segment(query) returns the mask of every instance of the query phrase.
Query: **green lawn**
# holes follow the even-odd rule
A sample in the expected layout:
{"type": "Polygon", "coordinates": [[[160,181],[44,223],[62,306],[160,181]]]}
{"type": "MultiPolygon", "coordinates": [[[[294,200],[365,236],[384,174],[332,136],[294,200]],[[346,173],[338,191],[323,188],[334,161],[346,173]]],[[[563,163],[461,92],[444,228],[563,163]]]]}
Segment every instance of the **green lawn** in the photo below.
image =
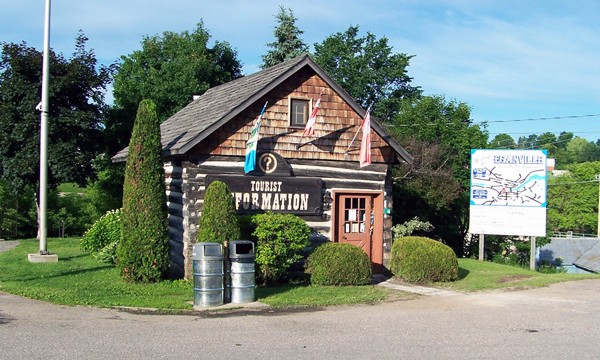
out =
{"type": "Polygon", "coordinates": [[[83,188],[76,184],[72,183],[63,183],[58,186],[58,191],[62,193],[73,193],[82,194],[87,192],[87,188],[83,188]]]}
{"type": "MultiPolygon", "coordinates": [[[[170,310],[181,310],[192,309],[193,293],[193,284],[187,280],[165,281],[155,284],[134,284],[123,281],[115,266],[100,263],[79,249],[79,238],[48,239],[48,250],[58,255],[59,263],[31,264],[27,259],[27,254],[38,252],[39,243],[35,240],[21,240],[21,246],[0,255],[0,291],[60,304],[71,305],[89,305],[101,307],[111,307],[116,306],[154,308],[170,310]]],[[[316,287],[297,285],[271,287],[257,287],[256,296],[258,300],[275,307],[298,306],[320,306],[344,304],[367,303],[398,297],[397,293],[388,289],[374,286],[346,287],[316,287]]]]}
{"type": "MultiPolygon", "coordinates": [[[[153,308],[169,311],[184,311],[192,309],[193,293],[192,283],[186,280],[166,281],[155,284],[134,284],[123,281],[115,266],[100,263],[79,249],[79,238],[68,239],[48,239],[48,250],[58,255],[59,259],[58,263],[33,264],[28,261],[27,254],[38,252],[39,243],[35,240],[21,240],[21,245],[0,255],[0,291],[64,305],[88,305],[102,307],[130,307],[153,308]]],[[[257,300],[275,307],[304,306],[324,306],[345,304],[368,303],[409,298],[414,296],[376,286],[340,287],[316,287],[300,285],[283,285],[271,287],[257,287],[256,294],[257,300]]],[[[508,288],[521,288],[543,286],[557,282],[584,279],[600,279],[599,275],[544,274],[514,267],[469,259],[459,259],[460,279],[452,283],[441,283],[432,285],[465,292],[508,288]]]]}
{"type": "Polygon", "coordinates": [[[438,283],[434,285],[454,290],[467,292],[498,289],[512,289],[547,286],[553,283],[585,279],[600,279],[600,274],[594,274],[590,275],[584,274],[568,274],[564,273],[556,274],[546,274],[517,267],[472,259],[459,259],[459,280],[451,283],[438,283]]]}

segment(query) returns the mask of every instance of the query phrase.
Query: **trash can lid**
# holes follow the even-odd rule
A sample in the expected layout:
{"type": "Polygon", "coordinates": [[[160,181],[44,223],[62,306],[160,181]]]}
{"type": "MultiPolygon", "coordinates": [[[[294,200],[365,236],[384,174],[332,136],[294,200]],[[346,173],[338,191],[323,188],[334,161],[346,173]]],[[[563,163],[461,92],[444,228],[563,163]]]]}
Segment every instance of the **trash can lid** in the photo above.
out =
{"type": "Polygon", "coordinates": [[[228,249],[229,257],[233,258],[234,257],[254,257],[254,242],[247,240],[233,240],[228,243],[228,249]]]}
{"type": "Polygon", "coordinates": [[[201,242],[196,244],[192,248],[192,259],[195,260],[202,258],[213,257],[223,257],[223,249],[221,244],[212,242],[201,242]]]}

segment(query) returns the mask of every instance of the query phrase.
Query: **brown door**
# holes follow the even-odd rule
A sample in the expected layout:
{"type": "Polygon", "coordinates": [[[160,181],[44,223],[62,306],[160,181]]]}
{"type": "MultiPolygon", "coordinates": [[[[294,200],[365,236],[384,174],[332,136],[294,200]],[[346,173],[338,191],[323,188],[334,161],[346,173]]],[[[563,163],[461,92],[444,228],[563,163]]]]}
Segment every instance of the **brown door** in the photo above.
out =
{"type": "Polygon", "coordinates": [[[343,243],[349,243],[360,247],[371,257],[371,236],[373,225],[372,200],[372,196],[368,195],[361,195],[350,194],[346,195],[339,195],[337,209],[338,226],[337,231],[339,241],[343,243]]]}

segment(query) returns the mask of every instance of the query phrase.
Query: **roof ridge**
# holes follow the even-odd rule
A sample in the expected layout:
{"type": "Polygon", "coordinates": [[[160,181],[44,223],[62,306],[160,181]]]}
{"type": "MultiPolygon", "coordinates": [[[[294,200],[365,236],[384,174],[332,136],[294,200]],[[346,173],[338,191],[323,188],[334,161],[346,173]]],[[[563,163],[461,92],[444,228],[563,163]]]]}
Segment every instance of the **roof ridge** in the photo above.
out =
{"type": "Polygon", "coordinates": [[[283,68],[286,69],[293,66],[289,65],[292,63],[299,63],[306,58],[311,56],[308,54],[303,54],[270,67],[262,69],[258,71],[251,74],[245,75],[241,77],[225,83],[212,87],[206,90],[201,96],[201,97],[210,92],[218,91],[222,88],[226,87],[235,86],[241,82],[250,81],[256,78],[259,78],[265,74],[274,73],[283,68]]]}

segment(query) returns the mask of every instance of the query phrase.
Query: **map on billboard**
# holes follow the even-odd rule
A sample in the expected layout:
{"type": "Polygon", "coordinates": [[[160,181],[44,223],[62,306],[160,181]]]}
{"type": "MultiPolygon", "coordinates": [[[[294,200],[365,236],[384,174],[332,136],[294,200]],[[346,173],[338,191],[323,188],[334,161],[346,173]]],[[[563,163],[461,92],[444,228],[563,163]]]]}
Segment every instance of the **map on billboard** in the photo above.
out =
{"type": "Polygon", "coordinates": [[[547,156],[547,150],[493,150],[481,149],[471,151],[470,227],[470,233],[477,234],[538,236],[546,236],[547,156]]]}

